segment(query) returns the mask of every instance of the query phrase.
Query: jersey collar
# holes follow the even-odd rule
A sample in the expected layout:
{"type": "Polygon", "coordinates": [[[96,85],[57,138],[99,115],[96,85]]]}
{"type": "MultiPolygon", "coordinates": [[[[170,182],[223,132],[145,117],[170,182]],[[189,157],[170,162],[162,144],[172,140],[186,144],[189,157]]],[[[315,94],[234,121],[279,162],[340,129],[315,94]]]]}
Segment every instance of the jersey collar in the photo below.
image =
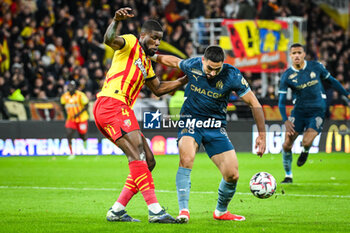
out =
{"type": "MultiPolygon", "coordinates": [[[[307,61],[305,59],[304,63],[304,67],[300,70],[303,70],[305,69],[307,65],[307,61]]],[[[296,69],[295,69],[293,65],[292,64],[291,69],[294,71],[298,72],[301,71],[296,69]]]]}

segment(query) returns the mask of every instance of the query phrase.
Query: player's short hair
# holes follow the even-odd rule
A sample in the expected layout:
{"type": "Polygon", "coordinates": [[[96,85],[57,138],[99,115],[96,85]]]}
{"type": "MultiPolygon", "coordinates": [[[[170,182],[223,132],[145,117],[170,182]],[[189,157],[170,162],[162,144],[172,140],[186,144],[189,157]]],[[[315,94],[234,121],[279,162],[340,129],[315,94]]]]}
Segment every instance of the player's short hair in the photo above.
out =
{"type": "Polygon", "coordinates": [[[223,62],[225,58],[225,54],[223,50],[220,46],[212,45],[207,47],[204,52],[204,58],[211,61],[216,62],[223,62]]]}
{"type": "Polygon", "coordinates": [[[299,43],[295,43],[290,46],[290,51],[293,47],[294,48],[300,47],[304,49],[302,50],[305,50],[304,46],[299,43]]]}
{"type": "Polygon", "coordinates": [[[161,25],[158,21],[151,19],[152,20],[148,20],[142,25],[141,32],[147,32],[156,31],[163,32],[162,26],[161,25]]]}

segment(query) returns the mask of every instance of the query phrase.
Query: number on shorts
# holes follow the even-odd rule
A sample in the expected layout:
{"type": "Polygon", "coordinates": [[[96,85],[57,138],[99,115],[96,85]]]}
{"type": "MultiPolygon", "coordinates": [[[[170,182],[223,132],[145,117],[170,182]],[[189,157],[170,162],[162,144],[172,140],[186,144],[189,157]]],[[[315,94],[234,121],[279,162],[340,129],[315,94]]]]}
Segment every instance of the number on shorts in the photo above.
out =
{"type": "Polygon", "coordinates": [[[127,109],[122,108],[122,115],[125,115],[129,117],[129,113],[127,109]]]}

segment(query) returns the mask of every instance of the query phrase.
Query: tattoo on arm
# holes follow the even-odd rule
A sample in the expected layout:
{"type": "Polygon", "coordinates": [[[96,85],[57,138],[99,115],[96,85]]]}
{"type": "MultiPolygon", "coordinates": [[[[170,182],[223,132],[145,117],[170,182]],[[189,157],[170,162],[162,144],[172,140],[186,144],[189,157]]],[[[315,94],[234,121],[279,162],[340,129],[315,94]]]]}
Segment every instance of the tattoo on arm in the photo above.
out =
{"type": "Polygon", "coordinates": [[[104,38],[104,43],[106,43],[108,45],[112,44],[114,40],[116,37],[117,32],[117,28],[119,21],[113,20],[111,24],[108,27],[105,33],[104,38]]]}

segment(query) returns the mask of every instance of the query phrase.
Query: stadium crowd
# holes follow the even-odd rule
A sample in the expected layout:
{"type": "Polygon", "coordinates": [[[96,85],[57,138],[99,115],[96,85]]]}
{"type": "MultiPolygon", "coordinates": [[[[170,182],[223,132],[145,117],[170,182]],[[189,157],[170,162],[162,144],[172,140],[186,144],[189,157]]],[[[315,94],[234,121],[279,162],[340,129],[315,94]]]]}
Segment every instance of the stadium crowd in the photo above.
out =
{"type": "MultiPolygon", "coordinates": [[[[118,34],[131,33],[137,35],[141,25],[146,19],[153,18],[157,19],[162,23],[165,32],[163,40],[171,44],[191,58],[193,51],[193,42],[190,37],[191,25],[188,20],[196,18],[274,19],[278,17],[299,16],[307,19],[307,36],[306,40],[307,60],[318,60],[324,63],[329,71],[348,89],[350,88],[350,40],[343,29],[310,0],[306,1],[294,0],[194,0],[136,0],[132,1],[120,0],[104,0],[98,1],[90,0],[70,1],[60,0],[56,1],[50,0],[1,0],[0,8],[0,99],[7,98],[21,100],[32,98],[44,99],[58,97],[64,92],[66,81],[75,80],[79,83],[78,89],[85,92],[90,99],[94,99],[96,94],[103,82],[104,76],[110,65],[113,51],[103,44],[103,35],[111,20],[116,9],[127,6],[132,7],[135,19],[120,23],[118,34]]],[[[177,71],[169,70],[159,64],[155,64],[156,74],[163,79],[173,79],[180,75],[177,71]]],[[[260,76],[251,73],[244,73],[259,98],[260,76]]],[[[276,99],[275,90],[272,85],[268,89],[267,98],[276,99]]],[[[144,88],[140,97],[151,97],[151,92],[144,88]]],[[[338,99],[337,93],[332,91],[329,96],[338,99]]]]}

